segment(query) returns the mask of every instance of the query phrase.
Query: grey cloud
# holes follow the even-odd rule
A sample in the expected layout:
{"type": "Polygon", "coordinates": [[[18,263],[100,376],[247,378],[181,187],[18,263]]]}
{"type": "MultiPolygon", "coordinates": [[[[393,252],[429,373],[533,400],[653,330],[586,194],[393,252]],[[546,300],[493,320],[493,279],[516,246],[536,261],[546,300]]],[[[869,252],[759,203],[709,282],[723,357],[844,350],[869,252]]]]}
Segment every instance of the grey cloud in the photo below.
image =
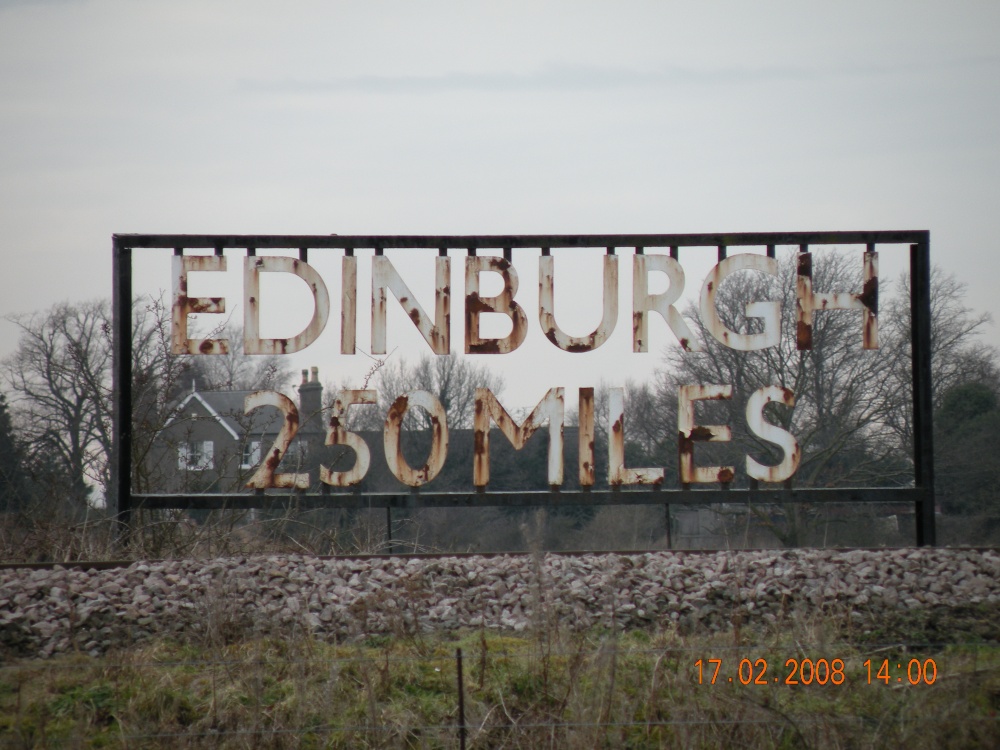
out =
{"type": "Polygon", "coordinates": [[[526,74],[504,72],[492,73],[475,73],[455,72],[433,75],[362,75],[312,80],[286,79],[267,81],[248,81],[244,84],[247,89],[293,93],[351,92],[386,94],[407,93],[429,93],[463,91],[509,92],[556,91],[588,91],[659,87],[690,84],[726,84],[773,80],[804,80],[816,77],[817,73],[803,68],[773,68],[751,69],[743,68],[697,69],[674,67],[645,71],[620,68],[563,65],[554,65],[526,74]]]}
{"type": "Polygon", "coordinates": [[[0,12],[16,7],[34,5],[59,5],[82,4],[88,3],[91,0],[0,0],[0,12]]]}
{"type": "MultiPolygon", "coordinates": [[[[247,80],[242,83],[244,90],[304,94],[339,92],[379,94],[474,92],[520,93],[542,91],[586,92],[693,85],[702,86],[748,85],[775,82],[813,82],[838,76],[867,77],[900,74],[919,74],[924,66],[901,61],[897,64],[831,67],[825,65],[820,67],[798,66],[694,68],[675,66],[646,70],[578,65],[551,65],[529,73],[497,72],[452,72],[429,75],[358,75],[307,80],[296,78],[265,80],[247,80]]],[[[999,56],[975,56],[928,64],[932,69],[996,67],[1000,62],[999,56]]]]}

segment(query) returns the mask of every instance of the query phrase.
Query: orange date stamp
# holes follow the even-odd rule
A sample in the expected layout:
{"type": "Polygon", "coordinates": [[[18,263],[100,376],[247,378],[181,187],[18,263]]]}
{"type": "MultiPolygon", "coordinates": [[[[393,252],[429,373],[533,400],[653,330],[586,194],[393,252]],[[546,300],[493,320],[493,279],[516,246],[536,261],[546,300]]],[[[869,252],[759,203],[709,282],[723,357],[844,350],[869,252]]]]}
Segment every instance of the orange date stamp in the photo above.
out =
{"type": "MultiPolygon", "coordinates": [[[[839,658],[830,659],[790,658],[784,662],[783,668],[775,666],[764,658],[753,659],[743,658],[738,661],[717,659],[698,659],[694,664],[698,684],[787,685],[843,685],[848,678],[845,661],[839,658]]],[[[887,659],[879,661],[868,659],[861,666],[866,669],[867,684],[933,685],[937,678],[938,670],[936,660],[911,658],[907,661],[887,659]]]]}

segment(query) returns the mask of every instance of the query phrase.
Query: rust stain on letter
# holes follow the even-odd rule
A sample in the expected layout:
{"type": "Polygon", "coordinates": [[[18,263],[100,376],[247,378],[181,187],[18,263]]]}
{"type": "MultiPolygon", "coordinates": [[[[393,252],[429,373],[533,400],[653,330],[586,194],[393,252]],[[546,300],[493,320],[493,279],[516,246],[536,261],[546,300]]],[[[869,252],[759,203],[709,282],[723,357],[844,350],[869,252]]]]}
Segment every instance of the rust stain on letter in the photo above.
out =
{"type": "Polygon", "coordinates": [[[633,257],[633,351],[638,353],[648,351],[648,328],[647,321],[649,312],[656,312],[665,320],[685,351],[692,352],[702,351],[702,346],[696,339],[689,326],[675,306],[683,292],[685,284],[685,275],[679,262],[672,257],[658,254],[649,255],[636,253],[633,257]],[[663,272],[668,278],[669,284],[667,290],[658,294],[650,294],[648,290],[649,272],[663,272]]]}
{"type": "Polygon", "coordinates": [[[581,487],[593,486],[596,480],[595,463],[595,430],[594,387],[583,387],[579,389],[578,406],[579,417],[578,438],[578,447],[579,481],[581,487]]]}
{"type": "Polygon", "coordinates": [[[330,300],[326,285],[316,270],[306,262],[285,256],[250,256],[244,258],[244,353],[249,354],[290,354],[304,349],[316,340],[325,328],[329,316],[330,300]],[[294,337],[274,339],[260,339],[260,272],[278,272],[291,273],[304,281],[310,290],[314,301],[314,309],[312,317],[306,328],[294,337]]]}
{"type": "Polygon", "coordinates": [[[357,277],[358,269],[357,258],[352,255],[345,255],[342,260],[341,329],[341,354],[352,355],[356,353],[357,320],[357,277]]]}
{"type": "Polygon", "coordinates": [[[523,309],[514,299],[518,289],[518,277],[516,271],[509,261],[504,258],[489,256],[470,256],[465,259],[465,353],[488,354],[504,354],[516,350],[525,339],[527,331],[527,317],[523,309]],[[511,320],[513,326],[509,335],[501,339],[484,339],[480,337],[479,316],[484,313],[497,313],[507,315],[511,320]],[[495,297],[484,297],[480,295],[479,275],[485,272],[499,273],[503,281],[503,290],[495,297]]]}
{"type": "Polygon", "coordinates": [[[781,403],[789,407],[795,407],[795,396],[790,389],[777,386],[767,386],[754,392],[748,401],[746,409],[747,424],[752,433],[764,440],[776,444],[782,448],[784,456],[782,461],[774,466],[764,466],[748,455],[746,461],[747,472],[750,477],[759,481],[776,483],[785,481],[793,476],[798,469],[801,458],[801,452],[796,438],[789,432],[764,420],[763,410],[767,403],[774,402],[781,403]]]}
{"type": "Polygon", "coordinates": [[[757,301],[748,303],[745,309],[746,317],[761,317],[765,327],[761,333],[741,334],[729,329],[718,315],[715,302],[719,287],[723,280],[732,273],[745,270],[761,272],[776,276],[779,272],[777,259],[748,253],[731,255],[721,261],[708,273],[700,297],[700,317],[708,332],[721,343],[738,351],[756,351],[778,345],[780,338],[780,303],[773,301],[757,301]]]}
{"type": "Polygon", "coordinates": [[[554,316],[554,258],[550,255],[539,256],[539,320],[546,337],[561,350],[572,352],[585,352],[595,350],[607,340],[617,323],[618,309],[618,257],[614,255],[603,255],[603,306],[601,322],[595,331],[588,335],[577,337],[568,335],[559,328],[554,316]]]}
{"type": "Polygon", "coordinates": [[[625,424],[624,389],[619,387],[609,388],[609,423],[612,427],[609,436],[609,467],[608,471],[609,483],[614,486],[623,485],[658,485],[663,482],[665,473],[663,468],[625,468],[625,424]]]}
{"type": "Polygon", "coordinates": [[[732,395],[732,385],[681,385],[678,392],[678,446],[680,479],[683,484],[720,482],[727,483],[732,481],[734,469],[730,466],[694,467],[694,441],[716,442],[727,442],[731,440],[731,428],[727,425],[695,425],[694,402],[700,400],[717,400],[730,399],[732,395]]]}
{"type": "Polygon", "coordinates": [[[548,482],[549,486],[560,486],[563,481],[564,388],[556,387],[548,390],[522,424],[518,425],[489,389],[477,388],[475,394],[474,443],[475,447],[474,464],[474,486],[485,487],[489,481],[489,437],[491,420],[498,426],[515,450],[521,450],[526,442],[547,419],[549,423],[548,482]]]}
{"type": "Polygon", "coordinates": [[[798,258],[798,270],[796,288],[797,326],[797,346],[799,350],[808,350],[812,348],[813,313],[817,311],[848,310],[858,310],[862,312],[862,332],[863,348],[871,350],[879,348],[877,315],[878,311],[878,252],[864,252],[863,291],[859,293],[835,292],[814,292],[812,280],[813,267],[811,253],[801,251],[798,258]]]}
{"type": "Polygon", "coordinates": [[[229,339],[188,339],[188,316],[197,313],[224,313],[226,308],[225,299],[220,297],[187,297],[188,287],[187,273],[194,272],[227,271],[226,256],[206,256],[176,255],[172,257],[173,292],[171,338],[171,354],[227,354],[229,350],[229,339]]]}
{"type": "Polygon", "coordinates": [[[433,323],[421,306],[415,301],[412,293],[388,258],[382,254],[373,257],[372,276],[372,354],[385,354],[387,350],[386,322],[388,290],[392,292],[421,335],[435,354],[446,355],[450,353],[450,258],[439,256],[435,258],[435,315],[433,323]]]}
{"type": "Polygon", "coordinates": [[[385,423],[383,436],[385,456],[389,468],[395,477],[408,486],[419,487],[433,480],[440,472],[444,465],[447,455],[449,439],[445,410],[439,400],[428,391],[418,390],[399,396],[390,407],[385,423]],[[410,407],[418,407],[427,411],[430,416],[432,427],[432,440],[430,452],[426,464],[418,469],[411,468],[403,455],[401,443],[402,420],[410,407]]]}
{"type": "Polygon", "coordinates": [[[298,431],[299,419],[298,411],[294,403],[285,395],[272,391],[256,391],[246,397],[244,403],[244,412],[247,416],[256,409],[265,406],[271,406],[279,409],[283,416],[283,423],[275,442],[267,453],[267,457],[245,486],[256,489],[283,488],[308,489],[310,484],[308,473],[276,473],[282,457],[286,454],[289,446],[298,431]]]}
{"type": "Polygon", "coordinates": [[[320,465],[320,480],[325,484],[338,487],[346,487],[360,483],[366,475],[370,465],[370,451],[367,444],[360,435],[347,431],[342,425],[348,408],[352,405],[372,405],[377,403],[377,394],[375,390],[346,389],[338,392],[333,404],[325,442],[326,446],[343,445],[355,450],[356,458],[355,466],[345,471],[332,471],[326,466],[320,465]]]}

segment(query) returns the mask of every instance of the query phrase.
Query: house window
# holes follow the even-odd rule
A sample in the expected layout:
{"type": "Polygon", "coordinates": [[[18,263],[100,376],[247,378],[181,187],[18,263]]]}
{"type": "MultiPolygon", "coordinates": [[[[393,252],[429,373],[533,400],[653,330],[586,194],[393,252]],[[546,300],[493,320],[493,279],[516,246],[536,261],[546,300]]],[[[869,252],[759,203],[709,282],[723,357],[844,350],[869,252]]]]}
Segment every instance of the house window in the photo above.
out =
{"type": "Polygon", "coordinates": [[[261,456],[261,442],[256,440],[254,441],[247,441],[243,444],[241,468],[247,469],[255,467],[260,462],[261,456]]]}
{"type": "Polygon", "coordinates": [[[300,466],[305,463],[308,456],[308,444],[302,440],[297,440],[290,444],[285,456],[285,460],[290,462],[294,465],[300,466]]]}
{"type": "Polygon", "coordinates": [[[189,441],[178,445],[178,468],[184,470],[199,471],[213,468],[214,458],[214,445],[212,441],[189,441]]]}

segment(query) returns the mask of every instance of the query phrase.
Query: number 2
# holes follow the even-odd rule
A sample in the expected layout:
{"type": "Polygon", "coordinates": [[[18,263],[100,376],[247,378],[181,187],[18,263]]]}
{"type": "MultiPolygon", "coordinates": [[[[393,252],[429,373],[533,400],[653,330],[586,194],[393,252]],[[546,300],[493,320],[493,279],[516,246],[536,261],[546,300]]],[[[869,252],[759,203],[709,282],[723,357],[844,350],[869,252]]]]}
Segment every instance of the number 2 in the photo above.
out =
{"type": "Polygon", "coordinates": [[[263,406],[273,406],[279,409],[283,416],[283,424],[274,442],[266,454],[262,454],[262,461],[257,470],[246,484],[246,487],[257,489],[280,488],[308,489],[310,485],[309,473],[275,473],[299,427],[299,415],[295,404],[285,395],[272,391],[257,391],[247,396],[244,403],[244,412],[247,416],[253,411],[263,406]]]}
{"type": "Polygon", "coordinates": [[[785,678],[784,684],[789,685],[796,685],[800,683],[795,677],[795,676],[799,669],[798,661],[794,658],[789,658],[785,664],[786,669],[790,664],[792,667],[791,671],[785,678]]]}
{"type": "Polygon", "coordinates": [[[767,663],[765,659],[761,658],[755,662],[755,666],[762,668],[754,680],[754,684],[760,685],[764,685],[768,684],[766,679],[767,663]]]}

